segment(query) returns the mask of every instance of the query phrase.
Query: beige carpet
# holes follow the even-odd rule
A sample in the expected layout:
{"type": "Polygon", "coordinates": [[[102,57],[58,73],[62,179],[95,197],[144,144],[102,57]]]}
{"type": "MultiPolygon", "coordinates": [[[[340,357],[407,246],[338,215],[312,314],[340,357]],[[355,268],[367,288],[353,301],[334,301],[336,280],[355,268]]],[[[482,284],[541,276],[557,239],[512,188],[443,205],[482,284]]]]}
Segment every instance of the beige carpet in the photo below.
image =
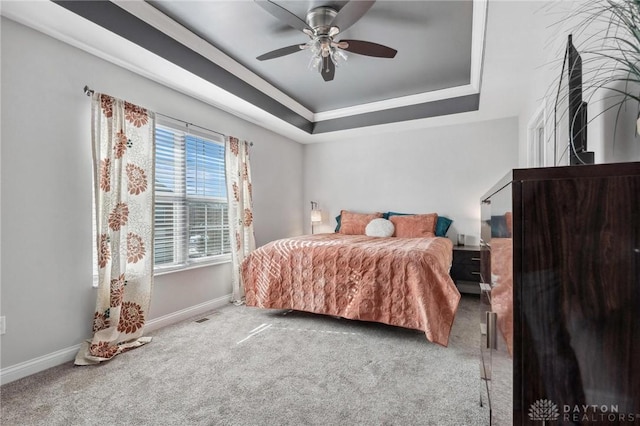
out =
{"type": "Polygon", "coordinates": [[[152,343],[125,354],[104,365],[89,367],[60,366],[3,386],[0,390],[1,425],[351,425],[488,425],[487,409],[479,407],[478,349],[479,341],[479,298],[465,295],[462,299],[447,348],[429,343],[421,332],[380,325],[296,312],[266,311],[253,308],[229,306],[212,313],[202,322],[188,321],[156,331],[152,343]]]}

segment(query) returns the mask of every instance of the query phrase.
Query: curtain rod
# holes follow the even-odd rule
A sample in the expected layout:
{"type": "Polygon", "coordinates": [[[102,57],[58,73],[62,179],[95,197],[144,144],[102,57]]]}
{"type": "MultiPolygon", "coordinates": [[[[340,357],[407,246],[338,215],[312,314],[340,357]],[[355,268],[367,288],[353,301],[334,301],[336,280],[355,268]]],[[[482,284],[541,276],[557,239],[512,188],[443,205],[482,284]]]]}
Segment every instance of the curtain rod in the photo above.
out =
{"type": "MultiPolygon", "coordinates": [[[[184,123],[187,127],[192,126],[197,127],[222,136],[226,138],[227,135],[217,131],[188,122],[184,120],[180,119],[164,114],[156,112],[155,114],[167,118],[178,121],[184,123]]],[[[92,96],[95,92],[94,90],[85,85],[83,89],[84,93],[88,96],[92,96]]],[[[253,146],[253,142],[249,142],[249,146],[253,146]]]]}

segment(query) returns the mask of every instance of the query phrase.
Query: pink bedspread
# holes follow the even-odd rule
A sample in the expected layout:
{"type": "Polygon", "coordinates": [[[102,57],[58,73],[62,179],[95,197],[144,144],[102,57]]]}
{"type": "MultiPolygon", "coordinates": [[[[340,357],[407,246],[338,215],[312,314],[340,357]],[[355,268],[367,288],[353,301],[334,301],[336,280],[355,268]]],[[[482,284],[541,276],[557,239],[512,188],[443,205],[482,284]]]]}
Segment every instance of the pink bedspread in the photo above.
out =
{"type": "Polygon", "coordinates": [[[459,301],[461,296],[448,273],[452,258],[452,242],[445,238],[378,238],[361,235],[316,234],[273,241],[252,252],[242,264],[242,277],[245,288],[247,305],[263,308],[288,309],[339,316],[345,318],[377,322],[424,331],[428,340],[446,346],[459,301]]]}

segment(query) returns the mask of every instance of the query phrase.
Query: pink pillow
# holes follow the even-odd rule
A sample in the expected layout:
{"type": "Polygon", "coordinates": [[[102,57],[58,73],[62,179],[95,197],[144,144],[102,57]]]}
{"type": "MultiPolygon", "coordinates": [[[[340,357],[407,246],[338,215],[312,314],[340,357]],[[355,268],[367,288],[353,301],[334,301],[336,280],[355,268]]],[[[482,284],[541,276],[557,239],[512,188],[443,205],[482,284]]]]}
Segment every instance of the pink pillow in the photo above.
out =
{"type": "Polygon", "coordinates": [[[350,235],[365,235],[365,230],[368,223],[374,219],[383,217],[382,213],[365,214],[361,213],[356,213],[343,210],[342,209],[341,214],[340,229],[338,233],[350,235]]]}
{"type": "Polygon", "coordinates": [[[432,213],[430,214],[399,216],[392,216],[388,219],[395,225],[395,232],[393,236],[403,238],[435,237],[435,229],[437,221],[437,213],[432,213]]]}

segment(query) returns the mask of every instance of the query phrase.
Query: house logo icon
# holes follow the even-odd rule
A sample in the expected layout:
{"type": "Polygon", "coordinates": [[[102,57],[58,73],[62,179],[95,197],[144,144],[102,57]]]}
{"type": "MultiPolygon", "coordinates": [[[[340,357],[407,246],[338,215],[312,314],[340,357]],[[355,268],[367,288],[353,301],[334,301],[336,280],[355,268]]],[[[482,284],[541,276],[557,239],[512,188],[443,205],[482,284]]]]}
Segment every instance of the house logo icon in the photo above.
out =
{"type": "Polygon", "coordinates": [[[557,405],[551,401],[546,399],[539,399],[530,406],[528,415],[531,420],[538,421],[542,421],[542,425],[545,425],[547,421],[557,420],[559,416],[559,413],[557,405]]]}

